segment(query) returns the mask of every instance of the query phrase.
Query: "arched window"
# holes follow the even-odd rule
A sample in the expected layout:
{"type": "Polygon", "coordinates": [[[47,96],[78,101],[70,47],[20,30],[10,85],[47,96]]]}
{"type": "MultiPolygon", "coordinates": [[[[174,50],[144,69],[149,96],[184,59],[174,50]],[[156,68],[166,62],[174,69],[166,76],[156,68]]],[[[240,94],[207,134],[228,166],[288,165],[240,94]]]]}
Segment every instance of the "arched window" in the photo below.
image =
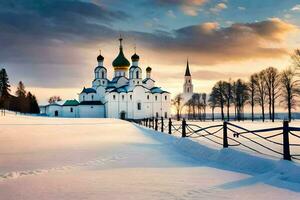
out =
{"type": "Polygon", "coordinates": [[[137,110],[141,110],[141,103],[139,103],[141,102],[137,103],[137,110]]]}
{"type": "Polygon", "coordinates": [[[187,88],[187,92],[190,92],[189,88],[187,88]]]}
{"type": "Polygon", "coordinates": [[[83,95],[83,101],[85,101],[85,95],[83,95]]]}
{"type": "Polygon", "coordinates": [[[73,108],[71,106],[70,110],[71,114],[73,112],[73,108]]]}
{"type": "Polygon", "coordinates": [[[94,99],[94,95],[91,96],[92,100],[94,99]]]}
{"type": "Polygon", "coordinates": [[[105,74],[103,70],[101,73],[102,75],[102,79],[106,78],[105,77],[105,74]]]}
{"type": "Polygon", "coordinates": [[[136,71],[136,79],[139,79],[139,71],[136,71]]]}

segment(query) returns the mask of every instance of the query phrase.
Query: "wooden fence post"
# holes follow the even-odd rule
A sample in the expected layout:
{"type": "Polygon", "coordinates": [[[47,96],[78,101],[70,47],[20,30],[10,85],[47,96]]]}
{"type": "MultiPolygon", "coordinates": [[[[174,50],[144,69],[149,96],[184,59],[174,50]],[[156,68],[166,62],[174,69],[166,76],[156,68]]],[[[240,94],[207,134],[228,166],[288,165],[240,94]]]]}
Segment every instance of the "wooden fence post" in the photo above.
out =
{"type": "Polygon", "coordinates": [[[283,159],[286,160],[291,160],[290,150],[289,139],[289,121],[284,121],[283,124],[283,159]]]}
{"type": "Polygon", "coordinates": [[[182,121],[182,137],[186,137],[186,121],[184,118],[182,121]]]}
{"type": "Polygon", "coordinates": [[[158,120],[159,119],[155,118],[155,131],[159,130],[158,129],[158,120]]]}
{"type": "Polygon", "coordinates": [[[228,148],[228,144],[227,131],[227,121],[224,121],[223,124],[223,148],[228,148]]]}
{"type": "Polygon", "coordinates": [[[164,121],[162,116],[161,119],[161,132],[164,132],[164,121]]]}
{"type": "Polygon", "coordinates": [[[172,121],[170,117],[169,119],[169,123],[168,126],[169,124],[169,129],[168,133],[171,134],[172,134],[172,121]]]}

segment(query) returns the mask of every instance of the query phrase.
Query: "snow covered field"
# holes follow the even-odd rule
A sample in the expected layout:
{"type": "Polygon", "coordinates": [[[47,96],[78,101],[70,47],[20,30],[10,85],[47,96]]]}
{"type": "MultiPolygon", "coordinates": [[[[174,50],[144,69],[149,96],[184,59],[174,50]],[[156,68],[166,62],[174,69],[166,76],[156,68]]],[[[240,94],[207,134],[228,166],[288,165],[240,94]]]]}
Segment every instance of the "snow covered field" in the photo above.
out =
{"type": "Polygon", "coordinates": [[[292,162],[266,158],[250,155],[231,148],[227,149],[212,148],[189,139],[183,139],[164,134],[123,121],[112,119],[72,119],[17,116],[11,114],[0,118],[0,199],[6,200],[17,199],[44,200],[62,199],[66,200],[97,199],[200,199],[300,199],[300,166],[292,162]]]}

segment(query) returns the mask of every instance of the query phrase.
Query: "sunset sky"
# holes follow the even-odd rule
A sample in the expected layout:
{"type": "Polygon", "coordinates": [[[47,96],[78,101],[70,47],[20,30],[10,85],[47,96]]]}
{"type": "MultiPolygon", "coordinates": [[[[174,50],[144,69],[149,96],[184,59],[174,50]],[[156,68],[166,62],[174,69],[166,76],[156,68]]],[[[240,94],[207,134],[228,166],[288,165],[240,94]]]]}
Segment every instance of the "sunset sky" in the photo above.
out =
{"type": "Polygon", "coordinates": [[[118,52],[118,38],[121,33],[124,39],[124,47],[125,55],[129,60],[134,51],[135,44],[140,58],[140,66],[143,70],[150,65],[153,70],[153,76],[157,84],[170,91],[173,95],[182,91],[183,78],[187,57],[189,58],[191,71],[193,77],[195,92],[209,92],[212,86],[217,80],[224,79],[246,78],[252,73],[269,66],[273,66],[282,69],[290,65],[289,54],[296,48],[300,48],[300,0],[137,0],[133,1],[115,0],[0,0],[0,67],[5,67],[8,72],[11,84],[16,87],[17,82],[22,80],[30,91],[36,95],[40,103],[44,104],[51,95],[59,95],[64,99],[75,99],[83,86],[90,87],[94,76],[93,71],[97,64],[96,58],[100,48],[105,59],[104,64],[111,78],[113,73],[112,62],[118,52]]]}

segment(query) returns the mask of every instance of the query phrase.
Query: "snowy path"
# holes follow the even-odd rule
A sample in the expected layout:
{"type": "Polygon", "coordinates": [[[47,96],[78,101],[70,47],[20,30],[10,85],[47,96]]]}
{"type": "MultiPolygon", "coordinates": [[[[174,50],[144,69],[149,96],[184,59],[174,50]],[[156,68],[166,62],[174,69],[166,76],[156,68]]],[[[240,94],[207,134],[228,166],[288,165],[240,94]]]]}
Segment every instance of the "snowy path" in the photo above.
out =
{"type": "MultiPolygon", "coordinates": [[[[144,129],[124,121],[109,119],[63,119],[11,116],[0,118],[0,200],[23,199],[37,200],[46,199],[81,199],[192,199],[268,199],[300,199],[299,166],[281,161],[271,161],[257,158],[261,166],[256,169],[256,164],[249,167],[237,162],[229,156],[241,155],[233,151],[221,152],[211,149],[206,149],[192,142],[156,133],[150,130],[144,129]],[[217,155],[229,155],[222,160],[232,160],[232,164],[226,165],[217,155]],[[283,170],[279,166],[287,167],[292,174],[283,170]]],[[[252,162],[254,158],[245,156],[245,160],[252,162]]]]}

